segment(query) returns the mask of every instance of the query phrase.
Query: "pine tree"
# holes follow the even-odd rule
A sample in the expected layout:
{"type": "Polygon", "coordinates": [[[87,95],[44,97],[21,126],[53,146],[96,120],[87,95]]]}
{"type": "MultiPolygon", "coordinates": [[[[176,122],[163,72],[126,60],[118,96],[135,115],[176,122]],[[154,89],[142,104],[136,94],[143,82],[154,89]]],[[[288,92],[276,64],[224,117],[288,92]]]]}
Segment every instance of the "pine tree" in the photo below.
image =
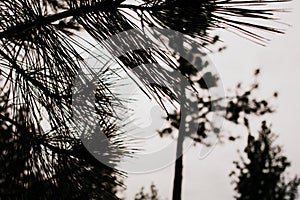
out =
{"type": "MultiPolygon", "coordinates": [[[[209,30],[217,28],[234,29],[259,43],[265,44],[266,39],[254,30],[263,30],[282,34],[281,30],[264,25],[249,23],[235,19],[230,17],[249,17],[254,19],[273,20],[272,14],[277,10],[257,9],[250,9],[250,7],[259,5],[263,6],[271,3],[284,2],[288,0],[268,1],[238,1],[217,0],[196,1],[167,0],[163,1],[147,0],[130,3],[118,0],[4,0],[0,2],[0,67],[2,79],[1,84],[1,135],[3,147],[1,157],[1,195],[10,198],[16,194],[23,198],[30,198],[34,191],[41,191],[39,198],[50,198],[56,195],[62,198],[76,198],[80,197],[110,199],[118,198],[114,195],[113,186],[118,185],[116,176],[118,172],[101,165],[87,152],[77,134],[72,128],[73,122],[71,117],[77,114],[78,110],[72,110],[72,89],[79,69],[84,69],[89,72],[94,73],[93,69],[81,55],[82,51],[97,59],[94,53],[85,44],[96,47],[88,40],[92,39],[99,43],[115,34],[135,28],[145,28],[151,26],[159,26],[181,31],[199,42],[200,47],[213,42],[215,37],[208,34],[209,30]],[[137,21],[127,11],[133,12],[139,17],[137,21]],[[42,123],[44,114],[47,122],[47,127],[42,123]],[[22,158],[19,163],[15,161],[17,157],[22,158]]],[[[109,66],[102,64],[102,70],[97,80],[96,103],[97,113],[100,117],[99,125],[108,138],[114,141],[112,145],[104,142],[107,151],[102,156],[109,154],[112,162],[117,163],[120,155],[128,153],[118,131],[120,126],[119,119],[114,112],[115,107],[122,108],[122,101],[116,95],[111,92],[112,79],[106,77],[116,72],[109,66]]],[[[153,63],[156,59],[162,60],[175,70],[180,71],[179,67],[165,54],[158,49],[145,49],[135,51],[119,57],[118,61],[122,70],[133,73],[148,90],[147,94],[159,100],[166,96],[172,101],[178,101],[169,90],[163,90],[156,85],[151,84],[144,74],[154,75],[157,80],[165,80],[164,74],[156,69],[141,68],[141,74],[131,69],[144,63],[153,63]]],[[[83,84],[91,80],[86,76],[81,80],[83,84]]],[[[110,50],[110,46],[105,47],[110,50]]]]}

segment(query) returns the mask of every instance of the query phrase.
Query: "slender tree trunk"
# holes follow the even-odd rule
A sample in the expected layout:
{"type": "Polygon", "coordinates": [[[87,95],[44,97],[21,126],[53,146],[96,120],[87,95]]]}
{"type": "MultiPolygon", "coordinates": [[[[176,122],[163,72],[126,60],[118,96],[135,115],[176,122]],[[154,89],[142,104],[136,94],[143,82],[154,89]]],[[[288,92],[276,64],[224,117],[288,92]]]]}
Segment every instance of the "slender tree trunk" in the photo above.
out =
{"type": "Polygon", "coordinates": [[[182,176],[183,168],[183,146],[184,136],[183,134],[179,132],[179,134],[177,144],[177,148],[176,157],[177,159],[175,163],[175,172],[173,186],[173,200],[181,200],[182,187],[182,183],[183,175],[182,176]]]}
{"type": "Polygon", "coordinates": [[[185,131],[186,115],[187,115],[185,106],[186,102],[186,98],[185,89],[186,87],[184,77],[182,77],[181,86],[181,95],[180,100],[181,104],[180,119],[180,125],[178,135],[177,144],[176,155],[175,170],[173,186],[173,200],[181,200],[182,187],[183,173],[183,144],[185,136],[185,131]]]}

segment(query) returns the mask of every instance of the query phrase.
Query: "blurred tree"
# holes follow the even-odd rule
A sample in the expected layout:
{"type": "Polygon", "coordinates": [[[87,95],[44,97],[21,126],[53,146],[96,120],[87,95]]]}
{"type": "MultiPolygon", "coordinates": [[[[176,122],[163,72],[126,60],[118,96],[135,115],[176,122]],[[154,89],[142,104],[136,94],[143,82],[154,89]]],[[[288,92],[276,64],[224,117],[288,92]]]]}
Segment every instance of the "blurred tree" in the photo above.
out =
{"type": "Polygon", "coordinates": [[[150,193],[145,192],[144,187],[141,188],[140,192],[135,195],[135,199],[133,200],[159,200],[160,198],[158,196],[158,191],[155,185],[154,184],[153,182],[150,187],[150,193]]]}
{"type": "MultiPolygon", "coordinates": [[[[217,140],[221,141],[224,136],[219,128],[215,128],[211,121],[211,114],[215,111],[211,108],[217,105],[222,99],[211,100],[208,92],[209,88],[216,86],[218,80],[209,72],[197,79],[194,79],[194,86],[201,89],[195,98],[187,98],[188,104],[192,105],[192,102],[196,102],[199,110],[193,110],[189,109],[187,114],[184,117],[180,111],[175,111],[168,115],[169,126],[159,131],[160,137],[166,137],[170,136],[177,139],[177,159],[175,163],[175,171],[173,196],[176,196],[181,190],[183,162],[183,143],[185,139],[189,139],[193,140],[195,144],[202,144],[208,147],[215,144],[217,141],[210,139],[212,133],[217,136],[217,140]],[[189,118],[186,122],[184,131],[180,130],[180,126],[182,117],[189,118]],[[203,79],[204,76],[211,76],[208,80],[212,81],[208,84],[203,79]],[[195,132],[189,130],[191,130],[198,130],[195,132]],[[178,131],[178,136],[175,135],[178,131]]],[[[249,117],[260,116],[274,111],[267,101],[255,98],[252,95],[259,87],[256,80],[248,89],[241,89],[241,84],[238,84],[236,88],[236,94],[233,96],[229,96],[225,97],[227,102],[225,119],[237,125],[240,124],[249,129],[249,117]]],[[[188,70],[191,65],[184,63],[184,69],[188,72],[194,71],[192,69],[188,70]]],[[[238,136],[229,136],[228,140],[234,141],[238,136]]],[[[254,73],[255,77],[257,78],[259,74],[259,68],[254,73]]],[[[223,109],[217,106],[216,109],[223,109]]]]}
{"type": "MultiPolygon", "coordinates": [[[[198,42],[200,46],[215,42],[217,38],[208,34],[209,30],[216,28],[236,29],[258,43],[265,44],[266,39],[255,31],[260,30],[282,33],[279,29],[255,23],[248,23],[237,18],[243,17],[266,20],[273,20],[272,14],[277,10],[260,8],[271,3],[284,2],[289,0],[232,1],[222,0],[191,1],[173,0],[158,1],[150,0],[125,2],[120,0],[4,0],[0,3],[0,59],[1,91],[3,99],[1,111],[1,140],[3,147],[1,154],[1,166],[15,166],[7,168],[1,167],[1,194],[8,198],[13,198],[14,194],[8,191],[19,191],[20,198],[31,198],[32,191],[41,191],[41,198],[50,198],[54,195],[63,198],[89,198],[112,199],[117,198],[114,194],[113,186],[118,185],[115,171],[99,164],[92,156],[88,154],[81,141],[72,117],[78,115],[80,110],[72,110],[72,90],[78,71],[82,69],[97,76],[97,80],[86,75],[79,81],[84,85],[92,81],[97,81],[95,96],[96,111],[99,118],[99,125],[111,142],[103,141],[101,145],[108,147],[106,152],[102,152],[101,156],[107,156],[111,162],[117,163],[120,156],[128,154],[131,150],[125,148],[126,140],[121,139],[119,116],[116,116],[115,108],[122,109],[122,101],[112,91],[114,80],[111,75],[117,72],[107,65],[104,57],[99,58],[99,48],[96,56],[89,48],[94,48],[104,40],[118,33],[135,28],[144,29],[150,26],[166,27],[183,32],[198,42]],[[99,61],[100,75],[79,53],[83,51],[99,61]],[[20,156],[20,165],[16,160],[20,156]],[[101,177],[110,177],[104,181],[101,177]],[[95,39],[93,44],[90,39],[95,39]]],[[[163,97],[169,97],[170,101],[178,103],[178,92],[174,94],[168,90],[151,83],[148,75],[163,82],[167,76],[157,68],[140,67],[141,71],[134,71],[133,68],[142,64],[163,61],[172,69],[182,72],[185,66],[174,63],[170,57],[158,48],[132,51],[118,58],[121,69],[139,79],[141,85],[146,87],[145,93],[157,99],[160,104],[163,97]]],[[[104,45],[110,52],[114,51],[114,46],[104,45]]],[[[177,193],[173,199],[180,199],[181,189],[177,193]]],[[[86,90],[83,86],[79,92],[86,90]]]]}
{"type": "Polygon", "coordinates": [[[241,155],[241,161],[234,162],[236,169],[229,175],[234,178],[233,183],[235,186],[235,190],[238,194],[234,197],[239,200],[293,200],[297,199],[298,193],[297,187],[300,185],[300,179],[296,176],[288,182],[285,173],[286,169],[290,166],[290,162],[288,161],[286,156],[282,155],[282,147],[273,144],[277,137],[271,130],[264,121],[262,124],[258,137],[253,136],[249,132],[247,145],[244,151],[246,156],[241,155]]]}

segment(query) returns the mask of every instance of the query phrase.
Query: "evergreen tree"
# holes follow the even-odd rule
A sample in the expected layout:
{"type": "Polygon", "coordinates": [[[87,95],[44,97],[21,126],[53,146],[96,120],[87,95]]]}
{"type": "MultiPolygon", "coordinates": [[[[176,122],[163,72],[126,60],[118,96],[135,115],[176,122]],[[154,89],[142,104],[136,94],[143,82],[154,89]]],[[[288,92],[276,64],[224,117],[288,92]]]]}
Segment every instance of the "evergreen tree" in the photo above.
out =
{"type": "Polygon", "coordinates": [[[233,183],[235,187],[236,194],[235,198],[239,200],[293,200],[297,199],[298,193],[297,187],[300,185],[300,179],[296,175],[292,180],[287,180],[286,169],[290,166],[290,162],[288,161],[287,157],[282,154],[282,147],[274,144],[275,140],[277,137],[266,124],[266,122],[262,122],[261,130],[259,133],[258,138],[249,133],[248,138],[247,145],[244,151],[244,155],[241,155],[241,161],[234,162],[236,168],[230,175],[234,179],[233,183]]]}
{"type": "MultiPolygon", "coordinates": [[[[209,30],[216,28],[234,29],[245,34],[257,42],[265,44],[265,38],[257,33],[257,29],[280,33],[281,30],[264,25],[239,21],[237,17],[249,17],[253,19],[273,20],[272,15],[275,10],[249,8],[258,5],[262,6],[278,2],[285,2],[289,0],[270,1],[266,0],[254,1],[241,1],[213,0],[199,1],[167,0],[163,1],[147,0],[128,3],[123,0],[5,0],[0,2],[0,70],[2,78],[1,85],[1,141],[3,145],[1,155],[1,195],[11,199],[15,196],[28,199],[32,197],[35,190],[40,192],[38,198],[51,198],[58,195],[61,199],[85,197],[89,198],[112,199],[117,198],[114,194],[114,186],[118,184],[115,171],[107,168],[95,160],[87,151],[81,141],[78,134],[71,128],[75,126],[71,116],[77,115],[80,110],[72,110],[72,90],[75,78],[80,68],[92,73],[96,73],[79,52],[84,52],[99,60],[97,56],[85,44],[96,47],[88,41],[92,38],[98,43],[120,32],[140,27],[155,26],[165,27],[180,31],[197,40],[200,46],[213,42],[215,38],[208,34],[209,30]],[[46,120],[47,126],[42,123],[43,115],[46,120]],[[129,13],[131,12],[138,16],[138,20],[129,13]],[[90,37],[86,40],[83,36],[90,37]]],[[[119,156],[130,152],[126,147],[119,131],[120,123],[119,118],[115,113],[115,107],[122,108],[122,101],[111,90],[113,79],[108,77],[116,72],[110,67],[102,64],[100,73],[97,80],[97,88],[95,92],[97,113],[100,117],[99,125],[108,138],[113,141],[111,145],[104,141],[101,145],[107,147],[101,156],[109,155],[108,159],[117,164],[119,156]]],[[[159,100],[166,96],[172,101],[178,101],[169,90],[164,90],[151,82],[144,74],[150,74],[158,80],[165,80],[165,74],[154,68],[142,67],[140,73],[131,69],[144,63],[153,63],[156,59],[164,61],[174,70],[180,71],[180,67],[175,63],[162,51],[156,48],[133,51],[117,58],[122,70],[133,73],[148,90],[147,94],[159,100]]],[[[83,85],[91,81],[90,77],[86,76],[80,80],[83,85]]],[[[174,190],[178,191],[176,199],[180,199],[180,190],[174,190]]],[[[105,46],[109,50],[114,50],[109,46],[105,46]]],[[[182,185],[180,180],[177,185],[182,185]]]]}

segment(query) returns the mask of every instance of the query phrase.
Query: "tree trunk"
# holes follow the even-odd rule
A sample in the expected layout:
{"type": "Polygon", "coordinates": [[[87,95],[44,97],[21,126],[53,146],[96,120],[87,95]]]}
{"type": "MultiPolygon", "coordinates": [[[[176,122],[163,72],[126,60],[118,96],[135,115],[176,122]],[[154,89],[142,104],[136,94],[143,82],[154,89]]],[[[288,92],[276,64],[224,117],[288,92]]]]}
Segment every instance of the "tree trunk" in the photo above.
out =
{"type": "Polygon", "coordinates": [[[183,134],[179,132],[179,134],[177,144],[177,148],[176,157],[177,159],[175,163],[175,172],[173,186],[173,200],[181,200],[182,187],[182,183],[183,175],[182,177],[183,167],[183,146],[184,136],[183,134]]]}
{"type": "Polygon", "coordinates": [[[186,95],[185,90],[186,86],[185,82],[184,77],[182,77],[181,86],[181,93],[180,102],[181,106],[180,111],[180,125],[178,135],[177,144],[176,155],[175,170],[173,186],[173,200],[181,200],[182,187],[183,173],[183,144],[185,136],[185,131],[186,115],[187,115],[185,106],[186,102],[186,95]]]}

